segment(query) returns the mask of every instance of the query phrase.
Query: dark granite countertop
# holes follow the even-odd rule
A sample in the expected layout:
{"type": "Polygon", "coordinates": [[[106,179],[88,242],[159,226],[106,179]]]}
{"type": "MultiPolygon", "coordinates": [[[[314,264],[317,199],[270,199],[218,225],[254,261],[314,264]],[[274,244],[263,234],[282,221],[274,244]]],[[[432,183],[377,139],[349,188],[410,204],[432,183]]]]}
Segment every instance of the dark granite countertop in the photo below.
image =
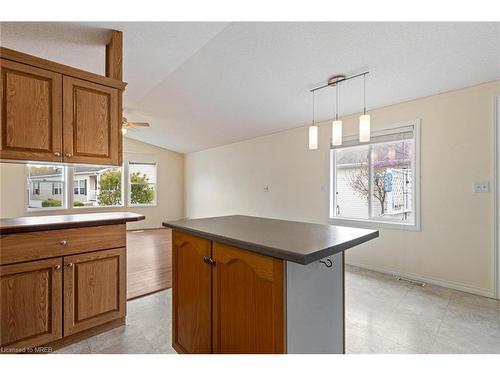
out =
{"type": "Polygon", "coordinates": [[[34,216],[0,219],[0,234],[8,234],[37,231],[59,229],[105,225],[118,224],[125,223],[131,221],[137,221],[144,220],[145,216],[130,212],[103,212],[101,213],[80,214],[60,215],[34,216]]]}
{"type": "Polygon", "coordinates": [[[197,219],[188,219],[163,223],[163,226],[255,252],[281,259],[305,265],[368,241],[379,236],[379,232],[375,230],[320,224],[316,224],[239,215],[216,217],[197,219]]]}

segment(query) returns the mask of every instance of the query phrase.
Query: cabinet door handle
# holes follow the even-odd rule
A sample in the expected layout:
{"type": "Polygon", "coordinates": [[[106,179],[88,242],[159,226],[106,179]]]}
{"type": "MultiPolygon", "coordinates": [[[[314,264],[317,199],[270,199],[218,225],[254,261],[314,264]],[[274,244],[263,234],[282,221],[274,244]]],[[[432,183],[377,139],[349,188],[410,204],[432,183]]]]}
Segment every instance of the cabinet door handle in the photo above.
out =
{"type": "Polygon", "coordinates": [[[61,156],[61,153],[59,152],[54,152],[54,156],[59,157],[61,156]]]}
{"type": "Polygon", "coordinates": [[[70,268],[73,267],[73,263],[68,263],[67,262],[66,267],[70,268]]]}
{"type": "Polygon", "coordinates": [[[59,264],[58,264],[54,266],[55,271],[56,270],[60,270],[61,269],[61,265],[59,264]]]}
{"type": "Polygon", "coordinates": [[[67,153],[64,155],[68,158],[71,158],[72,156],[72,154],[71,153],[67,153]]]}
{"type": "Polygon", "coordinates": [[[203,261],[208,264],[212,266],[215,266],[216,265],[216,261],[213,259],[207,256],[203,256],[203,261]]]}
{"type": "Polygon", "coordinates": [[[60,239],[59,244],[64,246],[67,245],[67,241],[65,240],[61,240],[60,239]]]}

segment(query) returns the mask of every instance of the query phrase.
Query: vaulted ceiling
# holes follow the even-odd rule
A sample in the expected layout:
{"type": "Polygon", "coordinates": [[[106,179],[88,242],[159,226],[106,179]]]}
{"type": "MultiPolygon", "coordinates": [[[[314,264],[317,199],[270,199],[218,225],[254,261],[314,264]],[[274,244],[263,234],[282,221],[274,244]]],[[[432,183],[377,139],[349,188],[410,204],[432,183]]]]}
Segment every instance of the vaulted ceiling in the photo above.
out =
{"type": "MultiPolygon", "coordinates": [[[[55,23],[0,23],[0,45],[101,74],[104,70],[104,46],[110,38],[109,28],[124,31],[124,80],[129,83],[123,100],[129,120],[150,121],[151,128],[130,130],[126,136],[180,152],[192,152],[305,125],[311,121],[311,96],[309,89],[337,73],[351,74],[366,70],[370,71],[367,81],[367,107],[374,108],[500,78],[500,23],[264,23],[172,22],[150,23],[143,22],[55,23]]],[[[341,85],[340,114],[359,112],[362,107],[362,80],[353,80],[341,85]]],[[[334,112],[334,90],[324,90],[316,96],[316,119],[330,119],[334,112]]]]}

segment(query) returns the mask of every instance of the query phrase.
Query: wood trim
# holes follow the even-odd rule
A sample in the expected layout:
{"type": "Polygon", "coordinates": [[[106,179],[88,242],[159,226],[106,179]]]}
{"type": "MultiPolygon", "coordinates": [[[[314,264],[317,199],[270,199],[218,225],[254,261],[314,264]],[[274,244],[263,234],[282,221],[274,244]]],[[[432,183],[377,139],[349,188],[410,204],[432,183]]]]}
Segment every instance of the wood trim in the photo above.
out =
{"type": "Polygon", "coordinates": [[[0,265],[22,262],[46,258],[65,256],[75,254],[115,248],[126,247],[126,237],[125,224],[92,227],[65,229],[6,235],[0,236],[0,265]],[[59,241],[66,241],[64,245],[59,241]]]}
{"type": "Polygon", "coordinates": [[[87,329],[99,324],[120,318],[125,317],[126,313],[126,248],[118,248],[120,249],[105,250],[65,257],[64,258],[64,335],[67,336],[87,329]],[[79,295],[78,287],[76,278],[77,274],[77,265],[80,263],[96,261],[114,257],[118,257],[119,266],[118,278],[117,282],[118,290],[117,296],[118,298],[116,310],[108,311],[80,321],[75,321],[75,316],[79,295]],[[72,262],[73,266],[69,266],[72,262]]]}
{"type": "Polygon", "coordinates": [[[108,77],[117,80],[122,81],[122,67],[123,45],[123,34],[121,31],[113,30],[112,31],[111,41],[106,45],[106,77],[108,77]]]}
{"type": "Polygon", "coordinates": [[[68,76],[96,83],[121,90],[125,89],[127,83],[121,81],[82,70],[31,55],[3,47],[0,47],[0,57],[9,60],[36,67],[58,73],[68,76]]]}

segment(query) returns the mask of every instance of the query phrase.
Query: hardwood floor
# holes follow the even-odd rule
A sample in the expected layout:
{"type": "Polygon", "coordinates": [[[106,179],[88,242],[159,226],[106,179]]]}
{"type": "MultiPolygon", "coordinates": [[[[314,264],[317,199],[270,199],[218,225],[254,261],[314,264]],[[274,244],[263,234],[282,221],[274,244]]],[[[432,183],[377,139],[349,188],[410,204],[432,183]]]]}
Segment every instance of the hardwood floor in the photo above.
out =
{"type": "Polygon", "coordinates": [[[133,231],[127,231],[127,298],[128,300],[172,287],[172,261],[171,257],[172,251],[171,234],[171,230],[166,228],[160,229],[152,229],[133,231]]]}

